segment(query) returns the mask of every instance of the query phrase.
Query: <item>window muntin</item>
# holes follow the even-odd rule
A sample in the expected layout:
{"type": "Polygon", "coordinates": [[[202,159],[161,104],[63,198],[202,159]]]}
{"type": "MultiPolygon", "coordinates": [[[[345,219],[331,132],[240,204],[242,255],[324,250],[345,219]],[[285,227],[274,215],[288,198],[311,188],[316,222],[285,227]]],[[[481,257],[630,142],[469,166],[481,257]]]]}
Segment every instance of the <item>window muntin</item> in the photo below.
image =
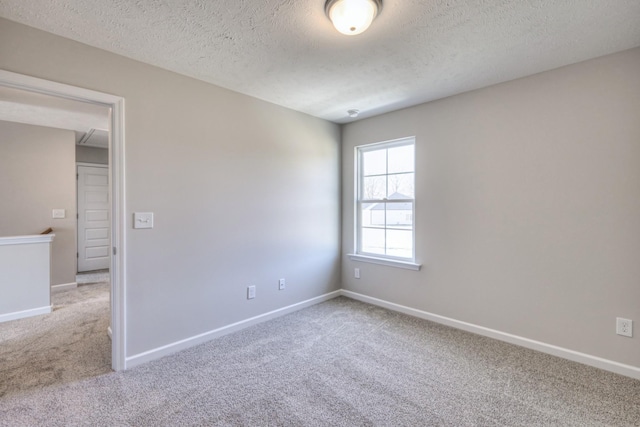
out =
{"type": "Polygon", "coordinates": [[[415,205],[415,162],[414,157],[415,138],[404,139],[356,147],[357,164],[356,179],[356,254],[413,261],[415,257],[414,229],[415,205]]]}

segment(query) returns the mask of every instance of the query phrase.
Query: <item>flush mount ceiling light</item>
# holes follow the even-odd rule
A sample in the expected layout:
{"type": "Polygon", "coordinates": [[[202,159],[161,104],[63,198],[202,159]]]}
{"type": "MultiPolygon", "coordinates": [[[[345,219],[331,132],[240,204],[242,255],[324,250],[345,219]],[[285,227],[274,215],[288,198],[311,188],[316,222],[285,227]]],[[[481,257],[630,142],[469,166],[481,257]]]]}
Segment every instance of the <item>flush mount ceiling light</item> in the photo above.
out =
{"type": "Polygon", "coordinates": [[[382,0],[327,0],[325,4],[325,13],[333,23],[336,29],[341,33],[347,35],[356,35],[365,31],[370,25],[382,8],[382,0]]]}
{"type": "Polygon", "coordinates": [[[359,114],[360,111],[357,109],[349,109],[351,110],[347,110],[347,113],[350,118],[357,118],[359,114]]]}

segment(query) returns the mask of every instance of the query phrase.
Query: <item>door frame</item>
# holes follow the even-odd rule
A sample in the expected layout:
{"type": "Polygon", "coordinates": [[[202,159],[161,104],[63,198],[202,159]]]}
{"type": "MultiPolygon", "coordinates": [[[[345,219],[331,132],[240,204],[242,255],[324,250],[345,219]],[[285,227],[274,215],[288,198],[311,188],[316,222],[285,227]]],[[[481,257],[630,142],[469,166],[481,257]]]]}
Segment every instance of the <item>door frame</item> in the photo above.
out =
{"type": "Polygon", "coordinates": [[[109,168],[111,211],[111,260],[110,265],[111,289],[112,369],[118,371],[126,369],[126,227],[125,180],[124,98],[118,96],[95,91],[20,74],[0,69],[0,85],[53,96],[110,107],[109,168]]]}
{"type": "MultiPolygon", "coordinates": [[[[79,214],[80,210],[79,201],[79,191],[78,191],[80,180],[76,179],[76,238],[76,245],[77,253],[79,253],[80,244],[79,221],[79,214]]],[[[93,167],[97,168],[108,169],[108,164],[104,164],[85,162],[76,162],[76,177],[79,178],[79,167],[93,167]]],[[[76,272],[80,274],[79,267],[79,256],[76,260],[76,272]]],[[[109,207],[111,207],[111,200],[109,200],[109,207]]]]}

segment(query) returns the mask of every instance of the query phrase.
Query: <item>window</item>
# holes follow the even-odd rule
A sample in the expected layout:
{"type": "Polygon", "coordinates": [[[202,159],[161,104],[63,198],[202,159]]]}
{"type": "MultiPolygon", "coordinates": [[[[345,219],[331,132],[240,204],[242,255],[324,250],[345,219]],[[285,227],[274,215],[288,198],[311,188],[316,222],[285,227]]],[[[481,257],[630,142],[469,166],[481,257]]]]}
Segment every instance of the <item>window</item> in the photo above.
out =
{"type": "Polygon", "coordinates": [[[414,228],[415,193],[414,189],[415,173],[414,150],[415,138],[407,138],[399,140],[356,147],[357,168],[356,173],[357,194],[356,201],[356,255],[402,261],[413,263],[415,259],[414,228]]]}

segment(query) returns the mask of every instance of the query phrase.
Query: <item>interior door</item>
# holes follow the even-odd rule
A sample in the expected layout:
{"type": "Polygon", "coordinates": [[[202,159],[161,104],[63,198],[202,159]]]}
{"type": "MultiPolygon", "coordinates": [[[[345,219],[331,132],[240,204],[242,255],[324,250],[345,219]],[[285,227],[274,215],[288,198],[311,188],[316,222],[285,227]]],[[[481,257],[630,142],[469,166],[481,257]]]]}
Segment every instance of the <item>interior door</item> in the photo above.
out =
{"type": "Polygon", "coordinates": [[[110,208],[108,174],[108,166],[77,166],[78,238],[78,272],[83,272],[104,269],[108,269],[110,264],[110,208]]]}

